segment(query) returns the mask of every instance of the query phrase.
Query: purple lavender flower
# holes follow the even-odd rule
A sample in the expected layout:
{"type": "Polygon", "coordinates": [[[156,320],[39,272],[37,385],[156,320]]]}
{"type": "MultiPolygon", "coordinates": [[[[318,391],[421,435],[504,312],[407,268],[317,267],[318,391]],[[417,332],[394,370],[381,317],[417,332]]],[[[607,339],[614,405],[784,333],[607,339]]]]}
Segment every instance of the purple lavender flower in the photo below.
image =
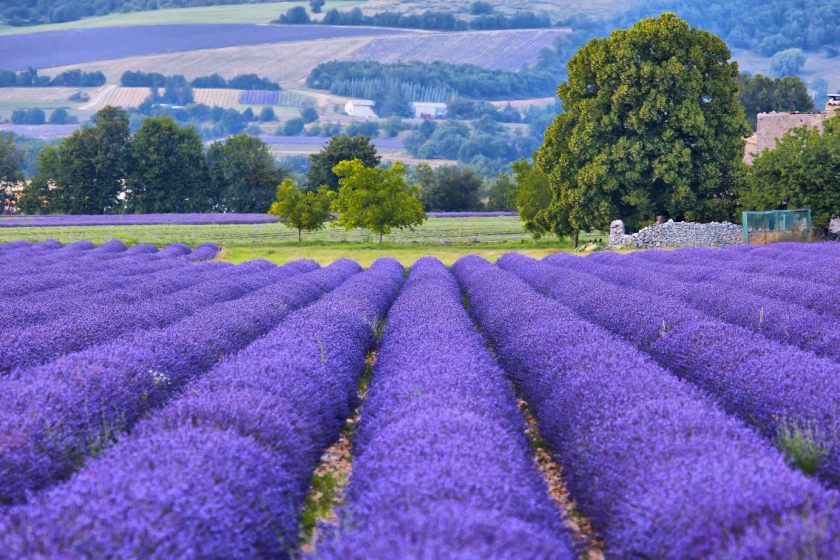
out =
{"type": "Polygon", "coordinates": [[[294,313],[264,337],[228,359],[186,388],[183,396],[136,427],[132,433],[63,484],[35,496],[31,503],[13,508],[0,521],[0,554],[16,557],[44,554],[55,557],[93,557],[210,558],[290,557],[297,542],[297,516],[318,458],[338,435],[356,401],[356,387],[365,367],[365,358],[374,343],[374,329],[397,294],[403,279],[401,265],[393,260],[379,260],[367,271],[353,276],[317,302],[294,313]]]}
{"type": "MultiPolygon", "coordinates": [[[[502,364],[523,393],[538,420],[541,433],[562,464],[572,496],[606,541],[608,555],[617,558],[766,558],[835,557],[840,551],[840,533],[837,526],[838,495],[786,466],[781,454],[748,428],[716,407],[703,393],[666,372],[635,349],[579,316],[563,305],[539,295],[514,275],[476,257],[464,257],[452,268],[469,298],[471,312],[492,343],[502,364]]],[[[601,309],[616,308],[616,302],[598,279],[585,278],[599,292],[596,298],[591,290],[574,297],[583,284],[555,276],[556,269],[514,254],[501,258],[500,265],[547,290],[562,285],[564,302],[586,300],[601,309]]],[[[623,306],[614,310],[618,317],[626,312],[623,306]]]]}
{"type": "Polygon", "coordinates": [[[340,533],[316,545],[317,558],[495,557],[572,558],[571,546],[528,450],[525,427],[509,384],[464,310],[456,281],[440,262],[430,257],[416,262],[398,299],[389,313],[368,394],[354,440],[354,460],[348,501],[341,515],[343,523],[340,533]]]}
{"type": "Polygon", "coordinates": [[[840,486],[840,446],[837,441],[837,415],[840,408],[840,364],[794,347],[780,344],[740,327],[714,319],[664,294],[652,294],[607,283],[592,275],[565,268],[541,264],[523,255],[507,254],[499,260],[499,266],[518,275],[538,290],[556,299],[588,320],[605,328],[627,340],[677,376],[698,385],[718,402],[726,411],[750,424],[769,438],[777,438],[782,430],[791,425],[812,432],[814,443],[824,450],[816,468],[818,476],[829,485],[840,486]]]}

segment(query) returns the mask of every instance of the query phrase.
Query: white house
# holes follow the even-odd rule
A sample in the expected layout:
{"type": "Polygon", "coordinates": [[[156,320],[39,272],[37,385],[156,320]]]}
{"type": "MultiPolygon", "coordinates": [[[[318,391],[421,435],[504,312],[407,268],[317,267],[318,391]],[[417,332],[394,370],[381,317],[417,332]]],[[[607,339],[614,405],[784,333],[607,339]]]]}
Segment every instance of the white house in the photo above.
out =
{"type": "Polygon", "coordinates": [[[412,102],[411,105],[414,111],[414,118],[437,119],[444,118],[446,113],[447,105],[446,103],[425,102],[412,102]]]}
{"type": "Polygon", "coordinates": [[[375,102],[371,100],[349,100],[345,106],[345,113],[353,117],[372,118],[376,118],[377,116],[373,110],[375,102]]]}

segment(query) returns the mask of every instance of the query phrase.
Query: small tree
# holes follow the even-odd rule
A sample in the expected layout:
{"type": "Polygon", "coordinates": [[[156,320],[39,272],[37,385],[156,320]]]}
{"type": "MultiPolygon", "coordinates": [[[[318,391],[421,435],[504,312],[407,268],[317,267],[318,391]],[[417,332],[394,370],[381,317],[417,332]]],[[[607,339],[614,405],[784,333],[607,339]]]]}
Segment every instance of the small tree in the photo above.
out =
{"type": "Polygon", "coordinates": [[[287,178],[277,187],[276,200],[271,206],[268,213],[277,216],[281,222],[298,230],[298,239],[300,243],[302,231],[315,231],[323,228],[330,217],[330,205],[333,194],[324,187],[317,191],[301,192],[297,187],[292,179],[287,178]]]}
{"type": "Polygon", "coordinates": [[[310,20],[309,16],[304,7],[300,6],[297,6],[290,9],[284,14],[281,15],[279,19],[279,23],[284,24],[309,24],[310,20]]]}
{"type": "Polygon", "coordinates": [[[260,113],[259,120],[263,122],[273,121],[276,120],[276,115],[272,107],[268,106],[264,106],[260,113]]]}
{"type": "Polygon", "coordinates": [[[791,48],[775,53],[772,57],[770,62],[771,66],[771,71],[778,76],[792,76],[798,74],[806,62],[806,58],[801,49],[795,48],[791,48]]]}
{"type": "Polygon", "coordinates": [[[307,106],[302,108],[300,113],[303,120],[307,124],[314,122],[318,120],[319,116],[318,112],[316,108],[311,106],[307,106]]]}
{"type": "Polygon", "coordinates": [[[387,169],[376,167],[366,167],[360,159],[342,161],[332,169],[339,178],[339,187],[338,195],[332,204],[332,210],[340,214],[335,224],[349,229],[360,227],[367,229],[379,235],[379,242],[381,246],[383,234],[389,234],[393,228],[401,229],[405,228],[412,229],[423,222],[426,217],[422,205],[417,197],[419,185],[407,185],[403,176],[408,171],[400,162],[396,162],[387,169]]]}
{"type": "Polygon", "coordinates": [[[309,2],[311,9],[312,13],[321,13],[321,9],[325,4],[325,0],[309,0],[309,2]]]}
{"type": "Polygon", "coordinates": [[[366,136],[350,137],[351,136],[333,136],[320,152],[309,155],[311,164],[306,176],[305,190],[315,190],[322,185],[326,185],[331,191],[339,191],[339,177],[332,171],[339,162],[359,159],[367,167],[377,167],[381,160],[374,145],[370,143],[371,138],[366,136]]]}

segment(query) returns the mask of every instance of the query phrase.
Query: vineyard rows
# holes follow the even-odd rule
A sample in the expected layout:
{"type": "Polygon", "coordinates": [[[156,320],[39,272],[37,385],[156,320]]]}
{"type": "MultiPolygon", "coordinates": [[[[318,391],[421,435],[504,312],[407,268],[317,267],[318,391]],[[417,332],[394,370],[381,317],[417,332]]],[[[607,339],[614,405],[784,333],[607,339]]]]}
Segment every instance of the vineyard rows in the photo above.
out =
{"type": "Polygon", "coordinates": [[[578,558],[596,540],[608,558],[837,558],[840,554],[840,449],[836,419],[840,398],[839,326],[840,245],[792,244],[578,256],[557,253],[539,261],[511,252],[494,264],[476,256],[463,257],[450,269],[428,256],[407,269],[388,257],[365,269],[345,258],[324,267],[306,259],[279,266],[260,260],[234,265],[214,260],[219,246],[139,245],[16,241],[0,244],[0,290],[6,297],[0,320],[0,557],[287,558],[578,558]],[[349,438],[352,471],[340,501],[303,550],[302,511],[324,489],[311,487],[314,472],[340,437],[349,438]],[[569,517],[535,461],[535,446],[549,451],[577,517],[569,517]]]}

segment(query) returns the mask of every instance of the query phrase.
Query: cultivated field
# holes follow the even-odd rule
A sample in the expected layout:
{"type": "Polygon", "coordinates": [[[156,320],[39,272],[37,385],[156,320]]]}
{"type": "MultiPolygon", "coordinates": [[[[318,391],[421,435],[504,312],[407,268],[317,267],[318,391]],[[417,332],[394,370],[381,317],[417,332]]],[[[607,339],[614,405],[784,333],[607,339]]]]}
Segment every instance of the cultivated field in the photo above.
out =
{"type": "Polygon", "coordinates": [[[147,72],[158,72],[166,75],[183,74],[189,79],[217,73],[228,79],[240,74],[254,73],[282,83],[303,80],[315,66],[325,61],[342,59],[369,41],[369,37],[356,37],[329,40],[303,41],[212,49],[195,50],[179,53],[129,57],[83,64],[74,64],[66,67],[43,69],[45,75],[54,75],[69,68],[80,68],[86,71],[101,70],[110,82],[117,83],[125,71],[142,69],[147,72]]]}
{"type": "MultiPolygon", "coordinates": [[[[254,4],[238,4],[154,10],[87,18],[71,22],[24,27],[0,26],[0,35],[30,33],[34,32],[107,27],[124,27],[142,25],[206,24],[226,23],[253,24],[264,24],[276,19],[283,13],[296,6],[303,6],[309,9],[308,2],[270,2],[254,4]]],[[[348,10],[363,3],[351,0],[329,0],[321,10],[325,12],[331,9],[348,10]]]]}
{"type": "MultiPolygon", "coordinates": [[[[512,14],[518,11],[548,12],[554,21],[571,17],[578,14],[598,18],[607,19],[625,11],[630,7],[638,3],[638,0],[592,0],[585,2],[570,0],[535,1],[531,0],[497,0],[491,3],[496,11],[507,14],[512,14]]],[[[385,11],[391,11],[411,13],[421,13],[427,10],[450,12],[454,12],[465,18],[469,17],[470,7],[474,0],[417,0],[410,2],[406,2],[399,0],[367,0],[362,7],[365,12],[370,13],[385,11]]]]}
{"type": "MultiPolygon", "coordinates": [[[[351,258],[366,265],[383,255],[391,255],[408,265],[425,255],[433,254],[450,264],[465,254],[475,253],[494,259],[509,250],[525,251],[535,256],[543,256],[551,252],[570,249],[569,241],[545,239],[535,243],[523,230],[520,218],[503,216],[491,218],[431,218],[413,231],[395,232],[384,237],[384,247],[376,246],[376,236],[365,230],[348,231],[336,228],[303,234],[303,244],[297,243],[297,231],[278,223],[227,225],[178,225],[172,224],[117,226],[33,227],[0,228],[0,242],[23,239],[35,242],[56,239],[66,244],[85,239],[99,244],[111,239],[117,239],[129,244],[148,242],[158,245],[181,242],[193,247],[210,241],[223,247],[222,258],[235,263],[260,258],[282,263],[301,258],[311,258],[325,264],[340,258],[351,258]]],[[[595,242],[602,234],[582,236],[582,243],[595,242]]]]}
{"type": "Polygon", "coordinates": [[[840,305],[836,296],[840,280],[824,271],[840,266],[840,244],[801,244],[596,254],[584,258],[557,252],[540,261],[512,252],[493,263],[472,254],[447,267],[435,258],[422,258],[408,270],[392,258],[380,258],[365,269],[345,258],[324,267],[306,259],[284,264],[211,262],[219,246],[93,244],[83,241],[63,246],[59,242],[0,244],[2,320],[0,451],[0,549],[9,556],[124,557],[124,542],[134,551],[165,551],[173,557],[286,557],[313,550],[323,559],[416,557],[505,558],[832,558],[840,545],[840,437],[835,429],[840,397],[840,305]]]}
{"type": "Polygon", "coordinates": [[[4,53],[3,69],[21,70],[31,67],[43,69],[66,65],[77,65],[87,62],[161,53],[177,53],[205,49],[215,49],[235,46],[282,43],[334,38],[403,34],[411,31],[379,28],[329,26],[222,24],[199,25],[164,25],[111,28],[96,28],[0,36],[0,52],[4,53]]]}
{"type": "Polygon", "coordinates": [[[281,83],[302,81],[316,65],[333,60],[374,60],[385,62],[421,60],[428,62],[439,60],[455,63],[471,63],[490,68],[520,69],[522,65],[535,63],[540,49],[551,46],[553,38],[566,31],[560,30],[513,30],[457,33],[427,33],[380,38],[370,37],[342,38],[199,50],[177,53],[130,57],[45,69],[43,73],[53,75],[70,68],[80,68],[85,71],[103,71],[109,82],[116,83],[125,71],[142,69],[147,72],[159,72],[165,74],[183,74],[189,79],[214,73],[230,78],[242,73],[255,73],[281,83]]]}
{"type": "MultiPolygon", "coordinates": [[[[0,228],[0,242],[21,239],[32,241],[44,241],[53,238],[65,243],[86,239],[98,244],[110,239],[118,239],[127,243],[150,242],[159,245],[180,242],[193,246],[211,241],[224,247],[239,246],[252,247],[297,241],[297,231],[278,223],[262,224],[220,225],[193,225],[162,224],[152,225],[52,227],[46,228],[28,227],[0,228]]],[[[531,237],[523,230],[520,218],[503,216],[490,218],[431,218],[413,231],[397,231],[384,237],[385,242],[412,244],[474,244],[527,240],[531,237]]],[[[347,230],[332,227],[320,231],[304,234],[304,240],[309,242],[332,243],[373,242],[377,236],[365,230],[347,230]]]]}
{"type": "Polygon", "coordinates": [[[530,65],[536,62],[539,52],[544,48],[551,47],[556,36],[569,32],[566,30],[517,30],[430,34],[398,37],[375,38],[348,56],[348,60],[371,60],[387,63],[406,61],[465,63],[475,64],[492,69],[519,70],[523,64],[530,65]]]}
{"type": "Polygon", "coordinates": [[[44,108],[55,107],[72,107],[80,105],[80,102],[69,101],[68,98],[76,92],[82,92],[92,97],[102,88],[43,87],[33,88],[25,87],[14,87],[10,88],[0,88],[0,109],[30,108],[36,106],[44,108]]]}

